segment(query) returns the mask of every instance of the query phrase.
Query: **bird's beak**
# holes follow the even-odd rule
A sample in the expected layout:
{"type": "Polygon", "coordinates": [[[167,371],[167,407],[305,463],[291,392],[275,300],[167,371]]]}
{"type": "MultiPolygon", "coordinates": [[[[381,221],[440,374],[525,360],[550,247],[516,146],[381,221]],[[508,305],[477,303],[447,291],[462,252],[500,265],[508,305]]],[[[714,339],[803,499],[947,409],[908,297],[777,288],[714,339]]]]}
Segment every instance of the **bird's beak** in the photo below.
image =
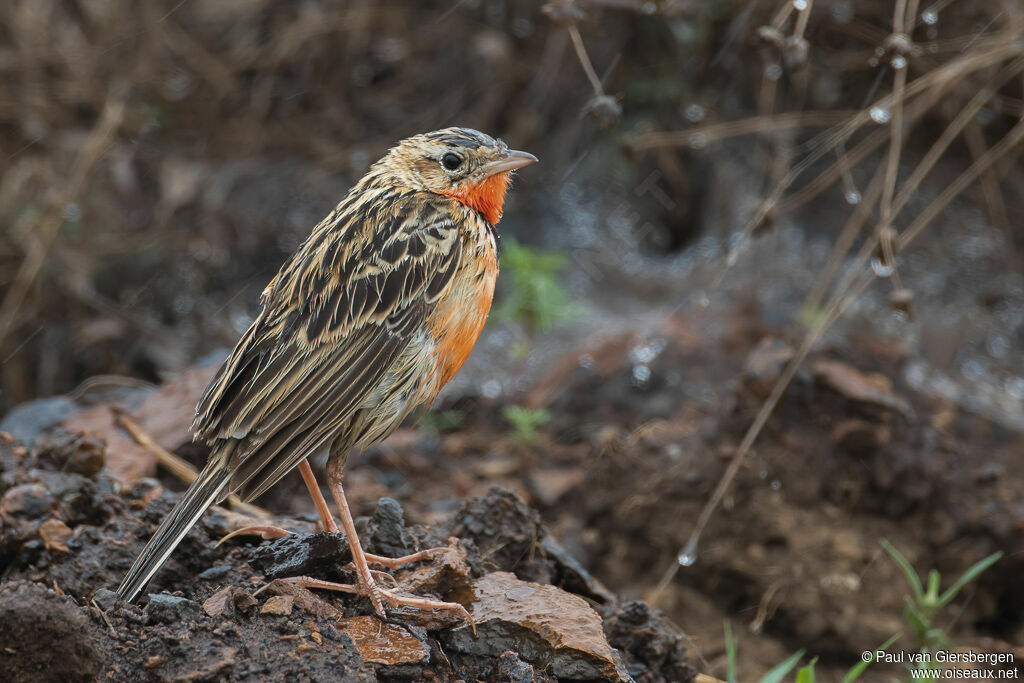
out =
{"type": "Polygon", "coordinates": [[[510,172],[538,161],[537,157],[524,151],[510,150],[500,158],[486,164],[480,169],[485,178],[497,174],[510,172]]]}

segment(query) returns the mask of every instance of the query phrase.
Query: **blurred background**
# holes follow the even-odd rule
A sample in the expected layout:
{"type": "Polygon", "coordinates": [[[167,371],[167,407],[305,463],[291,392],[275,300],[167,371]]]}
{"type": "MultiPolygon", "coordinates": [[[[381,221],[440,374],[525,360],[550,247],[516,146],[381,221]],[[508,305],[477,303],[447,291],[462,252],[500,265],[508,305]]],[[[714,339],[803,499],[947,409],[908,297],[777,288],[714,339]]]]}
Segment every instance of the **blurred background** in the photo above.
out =
{"type": "Polygon", "coordinates": [[[724,678],[731,658],[750,681],[799,649],[819,657],[819,679],[836,680],[867,650],[902,632],[902,650],[949,644],[1022,652],[1024,607],[1020,592],[1024,431],[1024,177],[1018,162],[1024,130],[1024,11],[1015,0],[744,0],[554,0],[451,0],[415,3],[242,0],[6,0],[0,11],[0,414],[43,396],[83,397],[98,387],[147,385],[221,358],[253,319],[263,287],[286,257],[378,157],[402,137],[450,125],[476,127],[542,159],[517,176],[502,224],[502,275],[494,313],[470,362],[420,427],[366,455],[364,501],[392,493],[425,519],[445,513],[443,502],[497,482],[522,492],[584,565],[619,594],[652,599],[692,636],[696,668],[724,678]],[[997,550],[1007,555],[919,624],[903,613],[913,583],[878,541],[885,537],[922,572],[938,567],[945,586],[997,550]],[[695,563],[666,578],[721,474],[735,461],[740,472],[703,536],[695,563]],[[441,468],[437,482],[401,458],[418,453],[441,468]],[[753,449],[743,440],[760,412],[767,418],[753,449]],[[739,646],[729,647],[722,620],[730,621],[739,646]]]}

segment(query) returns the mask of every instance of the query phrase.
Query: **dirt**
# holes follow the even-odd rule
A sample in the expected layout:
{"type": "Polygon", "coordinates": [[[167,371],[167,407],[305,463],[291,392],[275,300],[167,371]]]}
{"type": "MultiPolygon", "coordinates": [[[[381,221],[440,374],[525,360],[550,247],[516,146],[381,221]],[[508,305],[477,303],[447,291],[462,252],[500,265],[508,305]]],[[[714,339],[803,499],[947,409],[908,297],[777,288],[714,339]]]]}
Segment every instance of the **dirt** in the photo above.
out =
{"type": "Polygon", "coordinates": [[[650,652],[634,644],[650,637],[650,620],[628,626],[636,606],[622,606],[550,541],[540,517],[510,490],[495,489],[464,503],[445,526],[406,525],[402,508],[394,499],[380,499],[373,515],[359,521],[370,551],[399,555],[445,545],[450,549],[437,558],[393,573],[398,590],[443,599],[460,599],[473,610],[476,632],[454,615],[394,609],[388,624],[379,620],[366,600],[345,594],[313,593],[279,578],[302,575],[352,583],[354,575],[343,568],[351,557],[345,539],[330,534],[301,532],[311,525],[301,520],[276,520],[297,532],[271,542],[239,537],[218,546],[218,537],[254,519],[214,507],[191,532],[138,604],[124,604],[112,590],[176,496],[147,478],[125,488],[102,465],[103,443],[59,430],[33,450],[12,441],[0,447],[2,518],[0,610],[5,627],[0,638],[0,657],[9,680],[383,680],[484,680],[489,681],[628,680],[631,672],[640,681],[692,680],[682,634],[666,620],[657,621],[656,634],[672,648],[650,652]],[[70,532],[54,537],[53,521],[70,532]],[[580,596],[557,586],[576,586],[580,596]],[[613,649],[608,639],[621,643],[622,651],[613,649]],[[606,635],[603,623],[616,626],[606,635]],[[591,606],[599,606],[608,622],[591,606]]]}
{"type": "MultiPolygon", "coordinates": [[[[393,573],[401,590],[464,602],[478,621],[478,638],[452,619],[398,613],[384,626],[361,597],[299,590],[279,579],[300,574],[352,582],[345,540],[314,531],[312,505],[294,475],[258,503],[286,515],[269,521],[296,532],[273,542],[247,536],[216,546],[218,538],[255,520],[244,513],[214,507],[187,537],[137,606],[117,603],[109,593],[173,501],[181,484],[165,474],[124,484],[113,472],[102,429],[86,437],[49,425],[31,448],[12,442],[0,448],[3,588],[5,608],[27,603],[21,637],[36,643],[52,612],[75,614],[53,638],[90,644],[76,668],[116,680],[247,679],[336,676],[346,680],[607,680],[686,681],[698,670],[724,678],[721,621],[731,619],[739,638],[740,680],[750,680],[801,647],[818,657],[821,680],[838,680],[863,652],[901,631],[906,582],[878,544],[886,537],[920,570],[939,569],[945,585],[982,557],[1001,549],[1007,555],[969,587],[940,625],[960,647],[1024,655],[1024,608],[1015,582],[1021,571],[1024,504],[1011,483],[1021,476],[1024,435],[906,386],[900,370],[908,355],[896,340],[865,336],[812,353],[703,537],[695,565],[681,570],[653,607],[643,601],[679,551],[698,513],[791,351],[795,330],[765,326],[755,309],[677,314],[649,333],[613,336],[565,355],[514,400],[551,411],[552,419],[527,440],[501,418],[503,403],[482,398],[450,399],[438,408],[454,419],[441,432],[422,426],[401,431],[351,464],[346,480],[362,537],[371,551],[396,556],[437,545],[452,548],[441,557],[393,573]],[[717,384],[716,400],[696,401],[682,395],[699,384],[717,384]],[[638,382],[638,356],[650,372],[638,382]]],[[[109,411],[114,404],[165,417],[149,425],[166,446],[198,463],[203,456],[175,426],[192,396],[174,379],[161,389],[93,396],[82,410],[109,411]]],[[[17,640],[20,672],[46,663],[45,656],[17,640]]],[[[887,680],[897,669],[878,667],[863,680],[887,680]]]]}

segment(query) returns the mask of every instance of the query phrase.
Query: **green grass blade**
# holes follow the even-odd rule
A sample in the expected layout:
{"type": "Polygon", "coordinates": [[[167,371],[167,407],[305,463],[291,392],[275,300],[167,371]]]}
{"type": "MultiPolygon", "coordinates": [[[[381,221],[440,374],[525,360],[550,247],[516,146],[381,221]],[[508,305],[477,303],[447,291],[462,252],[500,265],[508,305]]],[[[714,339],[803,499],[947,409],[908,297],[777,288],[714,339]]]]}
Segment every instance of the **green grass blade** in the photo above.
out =
{"type": "Polygon", "coordinates": [[[953,599],[959,592],[965,586],[972,581],[989,568],[1003,556],[1002,551],[998,551],[978,562],[971,567],[948,589],[939,597],[938,604],[940,607],[945,605],[953,599]]]}
{"type": "Polygon", "coordinates": [[[919,576],[905,556],[891,544],[888,540],[883,538],[879,541],[882,546],[905,575],[907,581],[913,590],[915,599],[919,602],[924,598],[923,586],[919,576]]]}
{"type": "Polygon", "coordinates": [[[819,657],[815,657],[805,666],[800,668],[797,673],[796,679],[796,683],[815,683],[814,667],[819,657]]]}
{"type": "Polygon", "coordinates": [[[852,683],[860,677],[870,664],[875,661],[874,652],[880,650],[885,651],[897,641],[902,635],[898,633],[892,636],[880,646],[873,651],[870,659],[866,661],[861,661],[851,668],[843,678],[842,683],[852,683]]]}
{"type": "Polygon", "coordinates": [[[737,644],[732,631],[730,621],[724,620],[723,624],[725,645],[727,658],[727,670],[726,679],[727,683],[736,683],[737,655],[737,644]]]}
{"type": "Polygon", "coordinates": [[[793,668],[798,664],[800,660],[805,654],[805,650],[801,649],[784,661],[771,669],[765,676],[760,679],[759,683],[781,683],[793,668]]]}

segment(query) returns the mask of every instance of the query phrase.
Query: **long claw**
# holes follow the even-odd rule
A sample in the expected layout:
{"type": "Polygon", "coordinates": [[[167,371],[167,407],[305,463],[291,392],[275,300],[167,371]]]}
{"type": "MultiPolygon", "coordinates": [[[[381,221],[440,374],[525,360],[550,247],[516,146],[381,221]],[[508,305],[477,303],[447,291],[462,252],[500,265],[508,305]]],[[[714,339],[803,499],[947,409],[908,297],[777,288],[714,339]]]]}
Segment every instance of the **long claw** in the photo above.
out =
{"type": "Polygon", "coordinates": [[[236,530],[226,535],[220,539],[216,545],[219,546],[229,539],[240,536],[258,536],[264,540],[270,540],[282,538],[293,533],[285,529],[279,527],[254,525],[236,530]]]}

